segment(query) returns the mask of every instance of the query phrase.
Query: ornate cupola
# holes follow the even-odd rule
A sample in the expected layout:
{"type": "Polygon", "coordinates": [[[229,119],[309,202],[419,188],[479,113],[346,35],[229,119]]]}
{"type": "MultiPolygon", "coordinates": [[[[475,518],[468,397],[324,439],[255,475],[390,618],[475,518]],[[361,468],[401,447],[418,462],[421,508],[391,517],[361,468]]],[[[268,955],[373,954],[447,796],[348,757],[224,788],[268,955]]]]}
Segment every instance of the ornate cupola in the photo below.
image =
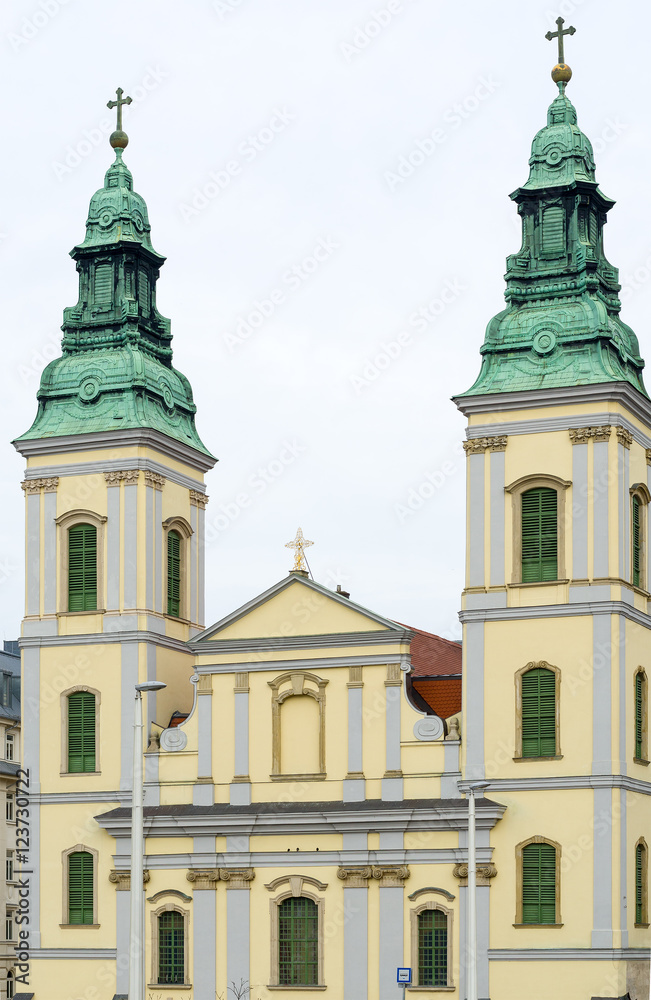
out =
{"type": "Polygon", "coordinates": [[[575,386],[612,382],[628,382],[646,396],[642,375],[643,363],[636,335],[620,318],[618,270],[609,263],[604,253],[603,232],[609,210],[615,205],[597,186],[592,145],[578,126],[576,110],[564,92],[572,74],[559,49],[559,63],[551,72],[560,92],[549,107],[546,124],[533,139],[528,182],[511,194],[522,220],[522,247],[507,259],[506,292],[507,307],[489,322],[481,352],[484,360],[476,383],[457,399],[484,394],[575,386]]]}
{"type": "Polygon", "coordinates": [[[172,366],[170,322],[157,311],[156,285],[164,259],[152,246],[147,208],[144,199],[134,191],[132,175],[122,158],[129,139],[121,126],[122,104],[131,102],[118,89],[118,101],[108,103],[118,109],[118,129],[109,137],[116,157],[104,176],[104,185],[91,197],[85,239],[71,250],[79,276],[79,300],[75,306],[64,309],[62,356],[51,362],[43,372],[38,393],[39,409],[31,429],[15,442],[20,451],[22,442],[43,438],[146,428],[161,432],[212,459],[195,430],[194,415],[196,410],[189,381],[172,366]]]}

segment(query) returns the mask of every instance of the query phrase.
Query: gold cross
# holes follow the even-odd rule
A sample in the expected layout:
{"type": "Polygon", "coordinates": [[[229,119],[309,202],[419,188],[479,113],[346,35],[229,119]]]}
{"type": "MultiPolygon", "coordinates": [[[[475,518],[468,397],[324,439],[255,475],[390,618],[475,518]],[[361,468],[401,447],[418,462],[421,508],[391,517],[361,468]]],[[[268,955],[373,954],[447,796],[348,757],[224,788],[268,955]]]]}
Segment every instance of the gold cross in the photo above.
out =
{"type": "Polygon", "coordinates": [[[564,65],[564,46],[563,37],[566,35],[573,35],[576,30],[574,26],[571,26],[567,29],[563,29],[564,19],[560,16],[556,21],[557,27],[557,31],[555,32],[548,31],[545,36],[547,40],[552,40],[554,38],[558,38],[558,62],[560,65],[564,65]]]}
{"type": "Polygon", "coordinates": [[[313,542],[305,539],[301,528],[299,527],[294,540],[285,544],[284,546],[295,550],[295,557],[292,572],[305,571],[308,569],[304,553],[304,549],[314,544],[313,542]]]}
{"type": "Polygon", "coordinates": [[[108,102],[106,106],[110,109],[117,107],[117,131],[122,131],[122,107],[124,104],[128,105],[132,103],[132,98],[129,96],[123,99],[122,97],[123,93],[123,88],[117,88],[116,92],[117,96],[117,100],[108,102]]]}

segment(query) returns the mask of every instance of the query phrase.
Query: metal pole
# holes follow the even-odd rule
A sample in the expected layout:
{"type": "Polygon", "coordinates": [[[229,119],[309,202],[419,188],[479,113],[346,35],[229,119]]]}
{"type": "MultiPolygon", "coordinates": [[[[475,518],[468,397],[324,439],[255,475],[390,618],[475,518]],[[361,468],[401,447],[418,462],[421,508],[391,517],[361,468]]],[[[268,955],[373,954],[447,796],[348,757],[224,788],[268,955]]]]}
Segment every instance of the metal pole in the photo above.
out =
{"type": "Polygon", "coordinates": [[[143,721],[142,716],[142,699],[140,690],[136,690],[134,709],[134,727],[132,796],[131,870],[130,883],[130,939],[129,962],[129,1000],[144,1000],[144,949],[143,932],[144,928],[143,869],[143,785],[142,744],[143,721]]]}
{"type": "Polygon", "coordinates": [[[467,1000],[478,1000],[477,975],[477,942],[476,877],[476,845],[475,822],[475,798],[473,788],[468,788],[468,881],[467,917],[468,958],[467,965],[467,1000]]]}

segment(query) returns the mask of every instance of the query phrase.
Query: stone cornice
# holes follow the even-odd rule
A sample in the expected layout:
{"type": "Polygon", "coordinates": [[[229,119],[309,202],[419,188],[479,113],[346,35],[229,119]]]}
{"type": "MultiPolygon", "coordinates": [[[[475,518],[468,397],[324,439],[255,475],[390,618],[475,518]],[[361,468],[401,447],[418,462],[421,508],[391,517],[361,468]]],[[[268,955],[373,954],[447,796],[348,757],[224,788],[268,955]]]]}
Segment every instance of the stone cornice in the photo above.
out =
{"type": "MultiPolygon", "coordinates": [[[[109,873],[108,880],[116,885],[116,891],[130,891],[131,883],[131,873],[127,870],[114,870],[109,873]]],[[[151,877],[148,869],[143,870],[143,886],[149,882],[151,877]]]]}
{"type": "Polygon", "coordinates": [[[618,442],[622,445],[627,449],[630,449],[633,440],[633,436],[629,431],[622,427],[617,427],[616,431],[618,442]]]}
{"type": "MultiPolygon", "coordinates": [[[[569,429],[569,434],[572,444],[581,444],[586,443],[590,439],[597,441],[607,441],[611,435],[611,425],[606,425],[582,427],[569,429]]],[[[618,431],[622,428],[618,428],[618,431]]]]}
{"type": "Polygon", "coordinates": [[[190,504],[199,508],[204,509],[207,505],[209,501],[209,497],[205,494],[194,490],[190,490],[190,504]]]}
{"type": "Polygon", "coordinates": [[[151,487],[158,490],[162,490],[166,481],[165,477],[148,469],[147,468],[144,472],[145,483],[147,487],[151,487]]]}
{"type": "Polygon", "coordinates": [[[509,411],[528,410],[539,407],[576,406],[584,404],[592,404],[597,401],[618,402],[625,406],[648,426],[651,426],[651,400],[636,389],[630,383],[622,381],[617,383],[600,383],[589,385],[550,388],[508,392],[479,394],[475,396],[454,396],[453,401],[465,416],[509,411]]]}
{"type": "Polygon", "coordinates": [[[463,442],[463,447],[467,454],[477,454],[489,451],[494,452],[505,451],[508,439],[507,435],[476,438],[472,438],[463,442]]]}
{"type": "Polygon", "coordinates": [[[104,472],[104,476],[106,483],[110,486],[119,486],[120,482],[124,481],[126,485],[130,485],[137,484],[139,476],[139,471],[134,469],[130,470],[113,470],[104,472]]]}
{"type": "Polygon", "coordinates": [[[389,887],[394,886],[401,887],[410,876],[410,868],[406,865],[370,865],[366,866],[340,866],[337,871],[337,878],[346,882],[349,887],[367,887],[371,880],[378,881],[380,886],[389,887]]]}
{"type": "MultiPolygon", "coordinates": [[[[497,868],[493,863],[486,865],[476,865],[476,882],[477,886],[490,886],[492,879],[496,877],[497,873],[497,868]]],[[[460,886],[468,886],[468,867],[467,863],[455,865],[453,869],[453,877],[460,879],[460,886]]]]}
{"type": "Polygon", "coordinates": [[[59,477],[47,477],[49,478],[27,479],[21,483],[21,489],[28,495],[39,494],[42,489],[45,493],[56,492],[59,482],[59,477]]]}
{"type": "Polygon", "coordinates": [[[159,431],[149,428],[129,428],[129,429],[29,439],[17,440],[12,442],[19,453],[26,457],[90,451],[97,449],[112,449],[120,447],[141,446],[150,447],[165,456],[184,463],[203,472],[207,471],[215,465],[216,459],[159,431]]]}

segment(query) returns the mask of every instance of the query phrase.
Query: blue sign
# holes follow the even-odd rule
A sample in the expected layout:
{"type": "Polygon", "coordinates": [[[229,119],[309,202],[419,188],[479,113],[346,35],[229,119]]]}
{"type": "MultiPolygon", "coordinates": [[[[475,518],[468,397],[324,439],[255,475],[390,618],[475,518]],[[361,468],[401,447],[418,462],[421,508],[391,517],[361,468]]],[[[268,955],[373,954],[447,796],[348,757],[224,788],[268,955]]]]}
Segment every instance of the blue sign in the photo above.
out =
{"type": "Polygon", "coordinates": [[[397,968],[397,983],[399,984],[410,985],[412,981],[412,968],[397,968]]]}

